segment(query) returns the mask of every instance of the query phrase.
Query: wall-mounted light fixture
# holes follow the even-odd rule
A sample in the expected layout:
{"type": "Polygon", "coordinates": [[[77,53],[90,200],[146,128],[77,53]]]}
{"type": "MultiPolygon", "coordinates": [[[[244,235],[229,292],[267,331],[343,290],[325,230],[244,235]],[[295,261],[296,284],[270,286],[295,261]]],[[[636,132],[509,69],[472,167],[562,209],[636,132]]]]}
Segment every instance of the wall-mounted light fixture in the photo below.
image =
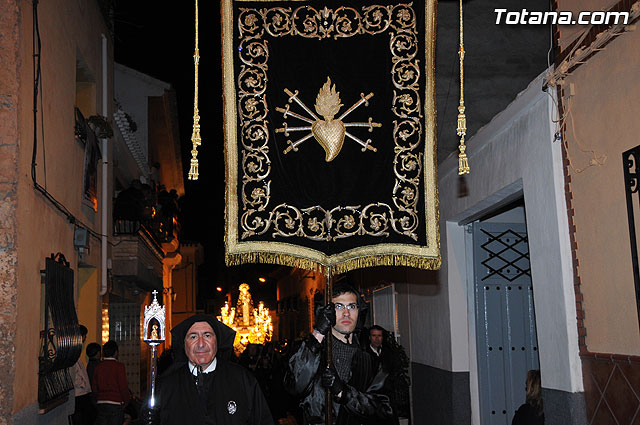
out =
{"type": "Polygon", "coordinates": [[[80,262],[80,263],[84,263],[86,259],[89,254],[89,247],[88,234],[87,229],[81,228],[76,228],[74,231],[74,248],[77,250],[80,262]]]}

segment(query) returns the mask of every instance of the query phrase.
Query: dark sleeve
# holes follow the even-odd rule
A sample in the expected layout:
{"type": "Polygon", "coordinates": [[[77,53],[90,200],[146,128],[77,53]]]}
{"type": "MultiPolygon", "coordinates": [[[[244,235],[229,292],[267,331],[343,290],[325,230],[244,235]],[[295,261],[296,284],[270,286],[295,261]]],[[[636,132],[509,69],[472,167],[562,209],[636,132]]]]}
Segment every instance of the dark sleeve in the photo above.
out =
{"type": "Polygon", "coordinates": [[[97,387],[95,370],[94,369],[94,373],[92,377],[91,378],[91,384],[92,392],[95,394],[97,394],[97,387]]]}
{"type": "Polygon", "coordinates": [[[320,353],[322,346],[312,334],[308,339],[304,341],[294,355],[289,359],[288,368],[284,377],[284,386],[287,391],[293,395],[298,396],[308,393],[311,388],[313,380],[317,373],[320,363],[320,353]]]}
{"type": "Polygon", "coordinates": [[[357,416],[364,418],[369,418],[373,417],[382,418],[389,418],[393,417],[393,411],[388,397],[382,393],[384,384],[387,374],[379,367],[377,373],[369,386],[363,391],[359,391],[351,385],[346,384],[339,401],[347,411],[357,416]]]}
{"type": "Polygon", "coordinates": [[[251,424],[260,425],[274,425],[273,419],[269,408],[263,393],[255,378],[247,373],[249,381],[249,387],[250,394],[248,394],[251,401],[252,410],[251,415],[251,424]]]}

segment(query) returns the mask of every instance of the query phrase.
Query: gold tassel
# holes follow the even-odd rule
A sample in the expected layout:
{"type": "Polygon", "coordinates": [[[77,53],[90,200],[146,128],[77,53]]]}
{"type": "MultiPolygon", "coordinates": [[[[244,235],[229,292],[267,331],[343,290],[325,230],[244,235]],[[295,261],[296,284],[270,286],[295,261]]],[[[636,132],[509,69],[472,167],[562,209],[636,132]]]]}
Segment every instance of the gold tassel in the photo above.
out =
{"type": "Polygon", "coordinates": [[[193,156],[191,159],[191,168],[189,168],[189,180],[198,180],[198,158],[195,156],[199,153],[195,149],[191,151],[191,155],[193,156]]]}
{"type": "Polygon", "coordinates": [[[463,137],[459,146],[459,150],[460,152],[458,156],[459,158],[459,168],[458,172],[460,176],[461,175],[468,174],[470,171],[467,157],[466,152],[466,146],[464,143],[464,139],[463,137]]]}
{"type": "Polygon", "coordinates": [[[464,112],[466,108],[462,105],[458,106],[459,113],[457,117],[457,135],[460,136],[466,136],[466,117],[464,112]]]}
{"type": "Polygon", "coordinates": [[[463,65],[465,53],[463,41],[463,17],[462,0],[460,0],[460,45],[458,54],[460,59],[460,101],[458,109],[459,113],[457,117],[457,135],[460,136],[459,151],[459,175],[469,174],[470,170],[466,153],[465,137],[467,128],[464,101],[464,69],[463,65]]]}
{"type": "Polygon", "coordinates": [[[194,113],[194,122],[192,136],[191,140],[195,148],[196,147],[201,145],[200,129],[199,120],[200,119],[199,115],[196,110],[196,113],[194,113]]]}
{"type": "Polygon", "coordinates": [[[191,166],[188,175],[188,180],[198,180],[199,174],[198,170],[197,147],[201,145],[200,128],[199,121],[200,119],[198,107],[198,68],[200,56],[199,55],[198,41],[199,37],[198,32],[198,19],[199,13],[198,4],[198,0],[195,0],[195,42],[194,65],[195,70],[194,107],[194,118],[193,131],[191,140],[193,145],[192,153],[191,166]]]}

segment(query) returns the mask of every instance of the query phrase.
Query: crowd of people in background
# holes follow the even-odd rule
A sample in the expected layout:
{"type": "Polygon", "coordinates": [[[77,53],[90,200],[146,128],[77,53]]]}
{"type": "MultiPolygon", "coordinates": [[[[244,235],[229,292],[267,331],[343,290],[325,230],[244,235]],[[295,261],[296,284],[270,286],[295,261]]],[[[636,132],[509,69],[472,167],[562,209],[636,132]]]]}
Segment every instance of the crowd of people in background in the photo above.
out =
{"type": "MultiPolygon", "coordinates": [[[[147,418],[140,417],[141,400],[133,395],[128,388],[125,365],[118,361],[118,344],[110,339],[102,346],[94,342],[87,344],[85,351],[87,362],[86,367],[81,357],[74,366],[73,375],[75,390],[75,411],[69,421],[74,425],[128,425],[143,424],[147,418]]],[[[285,376],[289,368],[289,360],[305,341],[302,337],[295,341],[270,342],[264,345],[249,344],[239,357],[231,355],[228,360],[237,364],[252,374],[264,395],[274,423],[286,425],[302,425],[305,420],[299,397],[284,385],[285,376]]],[[[372,368],[383,370],[388,377],[384,392],[394,412],[389,421],[380,421],[376,424],[397,424],[399,416],[408,415],[409,402],[408,360],[403,348],[381,327],[374,325],[371,329],[352,335],[353,343],[360,346],[367,357],[371,357],[372,368]]],[[[158,375],[169,374],[178,357],[174,347],[163,351],[158,361],[158,375]]],[[[87,329],[80,324],[83,346],[86,341],[87,329]]]]}
{"type": "MultiPolygon", "coordinates": [[[[346,293],[338,294],[331,305],[318,309],[313,333],[294,341],[270,342],[264,345],[249,344],[239,357],[234,357],[232,348],[226,347],[224,358],[218,356],[225,365],[230,362],[250,373],[259,387],[268,407],[265,412],[270,415],[274,424],[299,425],[323,422],[324,390],[329,387],[333,393],[336,418],[349,417],[354,410],[361,409],[358,416],[368,418],[364,423],[379,425],[399,425],[399,418],[410,417],[408,359],[404,349],[389,332],[377,324],[355,333],[357,298],[346,293]],[[334,364],[328,369],[321,348],[323,338],[331,332],[333,340],[334,364]],[[369,392],[372,382],[384,375],[384,384],[373,393],[369,392]],[[339,365],[344,356],[350,357],[346,365],[339,365]],[[348,408],[340,415],[341,406],[349,404],[348,408]],[[350,397],[359,402],[357,406],[350,397]]],[[[102,347],[96,342],[86,345],[87,366],[80,358],[72,369],[75,391],[75,410],[69,422],[74,425],[118,425],[153,424],[161,422],[140,415],[141,401],[129,391],[124,364],[118,361],[118,344],[110,339],[102,347]]],[[[532,369],[527,375],[526,388],[526,402],[517,410],[513,419],[513,425],[544,425],[544,419],[541,395],[540,372],[532,369]]],[[[158,361],[158,375],[170,376],[185,355],[200,355],[195,344],[189,352],[186,324],[177,339],[186,343],[164,351],[158,361]]],[[[87,329],[80,325],[83,345],[86,341],[87,329]]],[[[362,423],[346,419],[336,423],[362,423]]],[[[216,340],[214,354],[221,348],[216,340]]],[[[184,397],[184,391],[177,393],[184,397]]]]}
{"type": "MultiPolygon", "coordinates": [[[[71,371],[75,390],[75,407],[74,412],[70,417],[70,425],[127,425],[138,416],[138,410],[140,406],[139,399],[132,395],[127,382],[125,365],[118,361],[118,346],[116,342],[109,340],[102,346],[94,342],[87,345],[85,351],[88,361],[85,367],[81,355],[71,371]]],[[[84,325],[79,325],[83,346],[86,341],[87,329],[84,325]]]]}

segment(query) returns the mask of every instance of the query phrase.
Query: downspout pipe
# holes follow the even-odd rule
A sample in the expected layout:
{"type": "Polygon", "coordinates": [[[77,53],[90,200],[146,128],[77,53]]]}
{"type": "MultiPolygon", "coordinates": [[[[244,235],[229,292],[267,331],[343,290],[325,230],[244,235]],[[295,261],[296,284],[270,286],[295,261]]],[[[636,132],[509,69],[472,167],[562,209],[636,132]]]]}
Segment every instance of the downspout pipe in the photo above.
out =
{"type": "MultiPolygon", "coordinates": [[[[106,138],[102,138],[102,172],[101,229],[101,285],[99,294],[102,298],[107,292],[107,259],[108,237],[108,181],[109,177],[108,172],[108,142],[106,138]]],[[[102,33],[102,114],[106,119],[108,116],[108,66],[107,62],[108,52],[107,37],[102,33]]]]}

